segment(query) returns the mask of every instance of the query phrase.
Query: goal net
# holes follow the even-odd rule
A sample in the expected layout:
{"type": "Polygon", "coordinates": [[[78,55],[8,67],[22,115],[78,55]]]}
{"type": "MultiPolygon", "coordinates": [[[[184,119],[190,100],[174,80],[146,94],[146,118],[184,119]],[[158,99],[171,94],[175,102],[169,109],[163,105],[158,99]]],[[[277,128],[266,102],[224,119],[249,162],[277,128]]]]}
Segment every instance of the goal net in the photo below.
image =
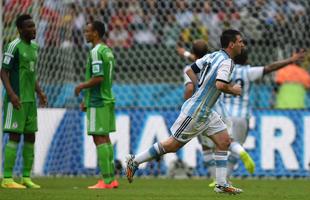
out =
{"type": "MultiPolygon", "coordinates": [[[[49,103],[48,108],[39,110],[39,131],[37,135],[36,156],[34,171],[35,175],[77,175],[97,173],[95,148],[90,138],[85,135],[85,115],[78,110],[81,99],[73,95],[74,86],[83,81],[87,54],[90,49],[83,36],[83,29],[88,21],[96,19],[103,21],[108,31],[105,36],[105,42],[112,48],[116,58],[113,92],[116,98],[117,133],[111,135],[115,148],[116,159],[123,163],[124,156],[128,153],[137,153],[155,141],[164,139],[169,136],[169,129],[178,115],[183,99],[183,66],[192,63],[176,53],[176,46],[190,50],[191,44],[195,39],[207,40],[210,51],[220,49],[219,38],[222,31],[229,28],[241,30],[246,40],[249,53],[249,63],[254,66],[263,66],[277,60],[289,57],[296,50],[310,47],[310,3],[306,0],[287,1],[283,0],[225,0],[221,1],[193,0],[25,0],[3,0],[3,30],[2,41],[4,45],[18,36],[15,24],[16,17],[22,13],[31,13],[36,24],[37,32],[36,41],[40,48],[37,69],[39,83],[47,95],[49,103]]],[[[310,159],[310,130],[308,126],[310,101],[309,92],[305,91],[305,103],[301,109],[289,109],[281,110],[275,109],[278,86],[274,73],[254,83],[250,98],[253,114],[248,140],[246,146],[257,164],[256,176],[308,176],[308,163],[310,159]],[[275,124],[272,130],[267,129],[269,125],[265,123],[266,117],[275,117],[275,124]],[[267,140],[274,142],[272,148],[265,148],[268,144],[267,140]],[[261,131],[270,131],[272,136],[268,136],[261,131]],[[279,143],[285,142],[284,149],[279,143]]],[[[162,161],[149,164],[139,171],[139,175],[160,175],[167,174],[170,165],[179,157],[190,166],[194,175],[207,175],[200,147],[196,139],[176,155],[166,156],[162,161]]],[[[307,72],[310,66],[310,53],[306,60],[298,65],[307,72]]],[[[236,176],[248,175],[241,164],[235,171],[236,176]]],[[[20,169],[22,164],[19,156],[16,174],[20,169]]],[[[5,134],[4,143],[8,140],[5,134]]]]}

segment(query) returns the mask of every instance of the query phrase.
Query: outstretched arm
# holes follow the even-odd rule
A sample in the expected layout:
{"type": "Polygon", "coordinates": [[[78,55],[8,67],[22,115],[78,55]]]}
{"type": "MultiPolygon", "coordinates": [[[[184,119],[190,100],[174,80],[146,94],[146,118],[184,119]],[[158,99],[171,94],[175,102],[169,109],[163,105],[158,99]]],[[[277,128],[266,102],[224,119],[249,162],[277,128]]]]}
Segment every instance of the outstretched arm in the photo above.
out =
{"type": "Polygon", "coordinates": [[[282,68],[289,64],[302,60],[305,56],[305,50],[301,50],[300,52],[296,53],[295,53],[289,58],[283,60],[277,61],[268,65],[264,67],[264,75],[272,72],[282,68]]]}

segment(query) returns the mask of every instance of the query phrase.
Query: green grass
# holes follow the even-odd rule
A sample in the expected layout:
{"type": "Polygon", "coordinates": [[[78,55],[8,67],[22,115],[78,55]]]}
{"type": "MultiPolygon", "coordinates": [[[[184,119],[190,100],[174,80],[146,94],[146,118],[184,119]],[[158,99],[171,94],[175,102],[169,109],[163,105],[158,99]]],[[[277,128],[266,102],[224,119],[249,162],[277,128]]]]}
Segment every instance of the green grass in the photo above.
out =
{"type": "Polygon", "coordinates": [[[36,178],[35,181],[42,186],[42,189],[28,189],[24,190],[0,189],[0,200],[7,200],[61,200],[66,199],[71,200],[98,199],[103,200],[107,199],[112,200],[148,200],[152,199],[167,200],[193,200],[234,199],[255,200],[259,199],[268,200],[310,200],[310,180],[233,180],[234,185],[243,189],[245,191],[240,195],[232,196],[221,194],[215,194],[212,189],[206,186],[211,181],[204,179],[174,180],[170,179],[141,179],[137,178],[131,185],[124,179],[120,179],[120,188],[111,190],[88,190],[87,186],[94,184],[97,180],[94,178],[36,178]]]}

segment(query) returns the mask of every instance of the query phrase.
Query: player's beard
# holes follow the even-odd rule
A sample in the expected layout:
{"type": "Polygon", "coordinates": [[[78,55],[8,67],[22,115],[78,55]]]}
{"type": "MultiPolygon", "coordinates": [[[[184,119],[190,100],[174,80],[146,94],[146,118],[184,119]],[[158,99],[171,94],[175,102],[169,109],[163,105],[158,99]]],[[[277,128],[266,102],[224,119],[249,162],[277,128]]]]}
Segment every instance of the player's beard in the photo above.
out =
{"type": "Polygon", "coordinates": [[[248,52],[246,48],[242,48],[244,49],[241,49],[241,53],[234,58],[234,60],[235,64],[239,64],[243,65],[245,64],[247,60],[247,56],[248,52]]]}

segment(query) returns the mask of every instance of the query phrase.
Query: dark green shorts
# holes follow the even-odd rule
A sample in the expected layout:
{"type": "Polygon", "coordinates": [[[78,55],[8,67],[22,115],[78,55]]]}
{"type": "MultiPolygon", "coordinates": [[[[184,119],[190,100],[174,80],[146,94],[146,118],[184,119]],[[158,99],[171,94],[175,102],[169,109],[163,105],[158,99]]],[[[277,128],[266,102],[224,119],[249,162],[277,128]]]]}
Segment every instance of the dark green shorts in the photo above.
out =
{"type": "Polygon", "coordinates": [[[116,130],[115,125],[115,120],[114,103],[109,103],[111,104],[106,104],[102,107],[88,107],[87,110],[87,133],[90,135],[107,135],[111,132],[112,132],[116,130]]]}
{"type": "Polygon", "coordinates": [[[34,133],[38,130],[37,125],[37,111],[36,102],[27,102],[21,103],[21,108],[18,110],[14,108],[11,102],[4,101],[4,120],[3,125],[4,123],[3,130],[4,132],[23,133],[34,133]]]}

